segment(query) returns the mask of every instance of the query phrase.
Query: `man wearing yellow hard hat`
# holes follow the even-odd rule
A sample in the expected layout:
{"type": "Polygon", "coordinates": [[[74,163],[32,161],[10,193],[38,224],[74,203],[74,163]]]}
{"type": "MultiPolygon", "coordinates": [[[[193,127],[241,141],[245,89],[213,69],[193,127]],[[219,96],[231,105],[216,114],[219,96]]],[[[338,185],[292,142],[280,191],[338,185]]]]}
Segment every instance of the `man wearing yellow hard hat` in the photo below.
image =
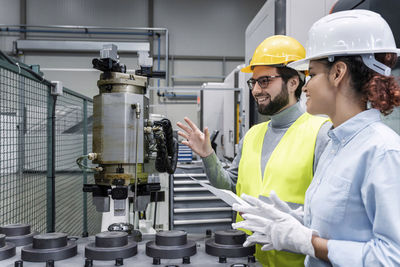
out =
{"type": "MultiPolygon", "coordinates": [[[[302,221],[302,207],[304,203],[305,193],[311,181],[320,155],[328,142],[327,133],[332,124],[326,118],[313,116],[305,112],[299,103],[301,89],[304,84],[303,75],[291,68],[287,67],[288,63],[305,58],[305,49],[296,39],[287,36],[277,35],[266,38],[256,49],[249,66],[243,67],[242,72],[252,73],[252,77],[247,82],[258,108],[258,112],[271,117],[270,121],[261,123],[251,127],[239,144],[239,151],[228,170],[223,169],[210,144],[209,132],[206,127],[202,133],[193,122],[186,118],[187,125],[178,122],[178,126],[182,129],[178,134],[187,140],[181,143],[188,145],[195,152],[201,156],[210,182],[216,187],[231,190],[240,196],[243,193],[264,199],[273,204],[279,209],[292,215],[302,221]]],[[[257,236],[253,239],[256,244],[256,259],[265,266],[304,266],[304,255],[283,251],[261,251],[261,245],[269,242],[268,237],[262,236],[257,236]]],[[[243,220],[238,214],[237,221],[243,220]]]]}

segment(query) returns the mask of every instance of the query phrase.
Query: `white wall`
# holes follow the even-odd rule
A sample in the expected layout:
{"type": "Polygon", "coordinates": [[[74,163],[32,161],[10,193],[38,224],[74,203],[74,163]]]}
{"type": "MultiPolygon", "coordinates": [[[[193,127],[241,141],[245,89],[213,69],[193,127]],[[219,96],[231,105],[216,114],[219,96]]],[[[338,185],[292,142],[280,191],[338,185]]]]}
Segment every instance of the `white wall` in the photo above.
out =
{"type": "Polygon", "coordinates": [[[172,54],[190,55],[240,56],[244,56],[244,33],[247,25],[265,1],[259,0],[246,1],[244,0],[193,0],[189,1],[185,0],[156,0],[154,11],[154,26],[163,27],[167,27],[171,33],[171,40],[170,42],[172,54]]]}
{"type": "Polygon", "coordinates": [[[27,0],[27,24],[36,25],[82,25],[97,26],[124,27],[134,26],[137,27],[143,27],[147,26],[147,1],[139,0],[116,0],[112,1],[106,0],[46,0],[35,0],[33,1],[27,0]]]}
{"type": "Polygon", "coordinates": [[[300,1],[296,0],[286,0],[286,16],[287,20],[286,27],[286,34],[294,38],[300,42],[304,46],[306,46],[308,31],[314,22],[328,14],[334,4],[338,0],[304,0],[300,1]]]}
{"type": "MultiPolygon", "coordinates": [[[[20,1],[18,0],[0,0],[0,23],[3,24],[9,24],[13,25],[16,24],[20,24],[20,1]]],[[[12,47],[12,42],[18,38],[19,34],[13,34],[18,37],[10,36],[1,36],[0,39],[0,49],[2,50],[11,51],[12,47]]]]}

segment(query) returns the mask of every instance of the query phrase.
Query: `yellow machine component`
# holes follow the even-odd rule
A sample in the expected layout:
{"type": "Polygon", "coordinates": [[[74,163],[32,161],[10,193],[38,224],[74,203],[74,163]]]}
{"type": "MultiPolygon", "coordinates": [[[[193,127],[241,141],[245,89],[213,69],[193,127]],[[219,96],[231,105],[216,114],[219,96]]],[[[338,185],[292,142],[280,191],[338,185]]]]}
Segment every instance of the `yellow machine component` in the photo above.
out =
{"type": "Polygon", "coordinates": [[[132,74],[123,73],[115,72],[110,73],[102,73],[99,81],[98,79],[97,85],[99,88],[101,93],[118,92],[128,92],[138,94],[145,94],[145,89],[147,85],[147,78],[145,77],[132,74]]]}
{"type": "MultiPolygon", "coordinates": [[[[134,178],[135,171],[132,171],[123,173],[109,172],[101,172],[95,173],[95,180],[96,184],[103,185],[114,185],[116,180],[120,181],[124,179],[124,185],[126,186],[130,184],[134,184],[135,182],[135,176],[134,178]]],[[[138,178],[138,184],[140,184],[147,183],[148,179],[148,173],[144,172],[143,171],[143,164],[138,164],[138,170],[137,174],[138,178]]],[[[122,185],[121,183],[118,184],[122,185]]]]}
{"type": "Polygon", "coordinates": [[[108,173],[102,172],[95,174],[95,180],[96,184],[101,185],[112,185],[114,184],[113,181],[116,180],[120,181],[123,180],[125,181],[124,184],[120,183],[120,185],[124,185],[126,186],[130,184],[131,179],[134,179],[132,174],[130,173],[114,173],[106,172],[108,173]]]}
{"type": "Polygon", "coordinates": [[[291,62],[305,58],[306,52],[304,47],[295,39],[291,37],[287,36],[280,35],[276,35],[267,38],[257,47],[254,53],[249,65],[241,69],[242,72],[248,73],[252,73],[255,66],[266,65],[286,65],[291,62]]]}

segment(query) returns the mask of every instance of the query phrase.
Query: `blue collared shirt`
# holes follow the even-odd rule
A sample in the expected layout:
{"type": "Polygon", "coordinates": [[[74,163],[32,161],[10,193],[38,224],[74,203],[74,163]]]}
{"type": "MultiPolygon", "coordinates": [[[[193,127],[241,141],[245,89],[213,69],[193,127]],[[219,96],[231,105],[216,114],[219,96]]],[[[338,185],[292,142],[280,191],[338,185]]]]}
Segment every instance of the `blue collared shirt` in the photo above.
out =
{"type": "MultiPolygon", "coordinates": [[[[381,122],[379,111],[371,109],[358,114],[329,132],[330,141],[321,157],[312,182],[306,193],[304,222],[306,226],[319,232],[320,237],[328,239],[328,257],[333,266],[400,266],[400,137],[388,127],[381,122]]],[[[305,266],[331,266],[326,262],[307,256],[305,266]]]]}

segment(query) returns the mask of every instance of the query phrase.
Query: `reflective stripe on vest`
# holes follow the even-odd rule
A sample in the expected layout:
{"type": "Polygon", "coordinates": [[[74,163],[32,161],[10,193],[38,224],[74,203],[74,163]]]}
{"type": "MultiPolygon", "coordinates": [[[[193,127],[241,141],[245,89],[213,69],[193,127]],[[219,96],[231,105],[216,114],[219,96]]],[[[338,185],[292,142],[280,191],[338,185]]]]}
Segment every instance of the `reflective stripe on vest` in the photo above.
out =
{"type": "MultiPolygon", "coordinates": [[[[269,191],[274,190],[282,201],[299,204],[304,204],[305,193],[313,177],[313,165],[315,145],[317,135],[320,128],[328,119],[323,117],[313,116],[307,113],[303,113],[289,128],[281,139],[269,158],[262,177],[261,172],[261,157],[264,138],[267,130],[269,122],[258,124],[254,126],[247,132],[243,142],[242,154],[239,166],[239,171],[236,191],[239,196],[243,193],[256,197],[260,195],[269,196],[269,191]]],[[[257,245],[256,250],[256,257],[264,266],[304,266],[304,256],[284,251],[270,251],[264,252],[260,250],[261,246],[257,245]]],[[[237,221],[243,220],[238,214],[237,221]]],[[[252,232],[245,231],[249,234],[252,232]]]]}

